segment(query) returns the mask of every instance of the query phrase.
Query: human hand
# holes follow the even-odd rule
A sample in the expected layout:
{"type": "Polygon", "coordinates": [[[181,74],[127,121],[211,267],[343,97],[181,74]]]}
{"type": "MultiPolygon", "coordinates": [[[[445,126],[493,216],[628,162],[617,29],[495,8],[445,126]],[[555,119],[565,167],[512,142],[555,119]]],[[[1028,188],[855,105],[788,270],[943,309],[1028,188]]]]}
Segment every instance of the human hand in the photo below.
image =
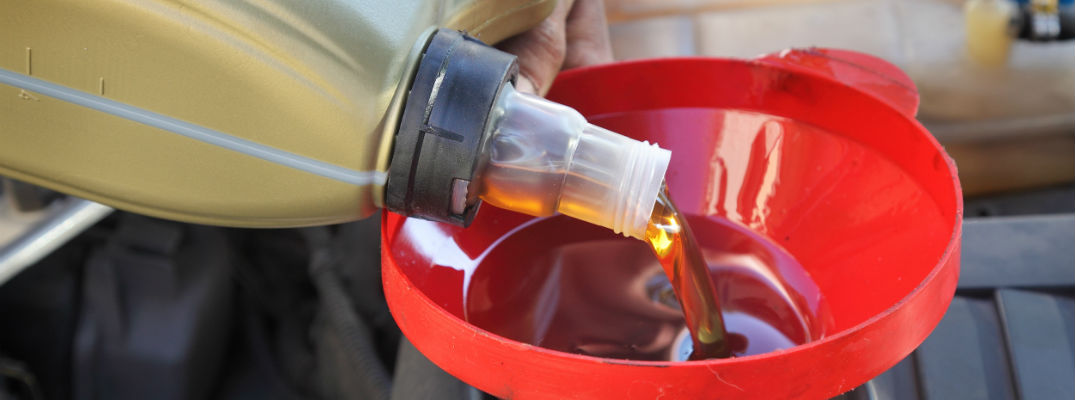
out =
{"type": "Polygon", "coordinates": [[[534,28],[501,42],[497,47],[518,57],[520,73],[516,88],[521,91],[543,95],[548,91],[555,77],[560,70],[596,64],[607,63],[613,60],[603,0],[559,0],[551,15],[534,28]]]}

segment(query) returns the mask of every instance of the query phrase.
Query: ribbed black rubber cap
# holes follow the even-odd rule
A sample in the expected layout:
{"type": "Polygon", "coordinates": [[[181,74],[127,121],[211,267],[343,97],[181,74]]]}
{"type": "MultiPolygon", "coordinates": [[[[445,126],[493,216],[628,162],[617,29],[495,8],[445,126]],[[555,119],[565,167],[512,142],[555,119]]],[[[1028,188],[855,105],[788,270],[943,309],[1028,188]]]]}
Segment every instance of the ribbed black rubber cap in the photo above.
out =
{"type": "Polygon", "coordinates": [[[404,215],[466,226],[474,219],[479,203],[475,202],[460,213],[452,212],[453,186],[472,182],[481,158],[480,152],[490,114],[500,90],[506,83],[515,81],[518,71],[515,56],[495,49],[457,31],[442,29],[434,34],[423,54],[405,106],[399,130],[396,135],[388,173],[385,201],[387,209],[404,215]]]}

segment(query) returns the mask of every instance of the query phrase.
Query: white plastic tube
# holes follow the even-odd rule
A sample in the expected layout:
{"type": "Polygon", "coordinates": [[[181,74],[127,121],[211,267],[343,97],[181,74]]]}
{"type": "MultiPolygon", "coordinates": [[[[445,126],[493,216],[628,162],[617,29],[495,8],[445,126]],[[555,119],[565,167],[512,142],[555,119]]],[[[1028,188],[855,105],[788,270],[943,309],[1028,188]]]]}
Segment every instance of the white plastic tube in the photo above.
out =
{"type": "Polygon", "coordinates": [[[670,160],[670,152],[648,142],[634,140],[588,123],[575,109],[531,95],[517,92],[509,85],[503,89],[489,125],[492,131],[485,145],[488,158],[479,175],[478,195],[486,202],[496,206],[536,216],[548,216],[557,212],[612,229],[616,233],[642,239],[670,160]]]}

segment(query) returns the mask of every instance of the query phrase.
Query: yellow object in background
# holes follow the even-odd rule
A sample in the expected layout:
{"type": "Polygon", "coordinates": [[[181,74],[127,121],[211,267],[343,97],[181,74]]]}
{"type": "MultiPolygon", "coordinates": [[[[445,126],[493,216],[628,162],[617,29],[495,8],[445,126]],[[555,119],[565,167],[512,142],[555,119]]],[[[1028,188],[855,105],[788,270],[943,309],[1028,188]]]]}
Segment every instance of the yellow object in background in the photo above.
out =
{"type": "Polygon", "coordinates": [[[1015,4],[1007,0],[971,0],[966,3],[964,8],[967,49],[969,56],[978,63],[988,66],[1000,66],[1006,64],[1014,37],[1014,27],[1013,20],[1017,11],[1015,4]]]}

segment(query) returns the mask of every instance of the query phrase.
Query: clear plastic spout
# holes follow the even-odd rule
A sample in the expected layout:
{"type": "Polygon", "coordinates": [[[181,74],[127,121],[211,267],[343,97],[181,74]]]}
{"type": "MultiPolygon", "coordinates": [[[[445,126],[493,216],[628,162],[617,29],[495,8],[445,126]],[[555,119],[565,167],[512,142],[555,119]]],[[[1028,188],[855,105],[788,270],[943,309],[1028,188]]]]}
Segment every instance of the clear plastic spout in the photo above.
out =
{"type": "Polygon", "coordinates": [[[642,239],[670,160],[670,152],[646,141],[638,141],[588,123],[582,115],[572,108],[528,94],[515,91],[511,85],[505,85],[499,97],[491,118],[485,152],[488,157],[478,176],[478,196],[488,204],[536,216],[546,216],[559,213],[609,228],[626,236],[642,239]]]}

